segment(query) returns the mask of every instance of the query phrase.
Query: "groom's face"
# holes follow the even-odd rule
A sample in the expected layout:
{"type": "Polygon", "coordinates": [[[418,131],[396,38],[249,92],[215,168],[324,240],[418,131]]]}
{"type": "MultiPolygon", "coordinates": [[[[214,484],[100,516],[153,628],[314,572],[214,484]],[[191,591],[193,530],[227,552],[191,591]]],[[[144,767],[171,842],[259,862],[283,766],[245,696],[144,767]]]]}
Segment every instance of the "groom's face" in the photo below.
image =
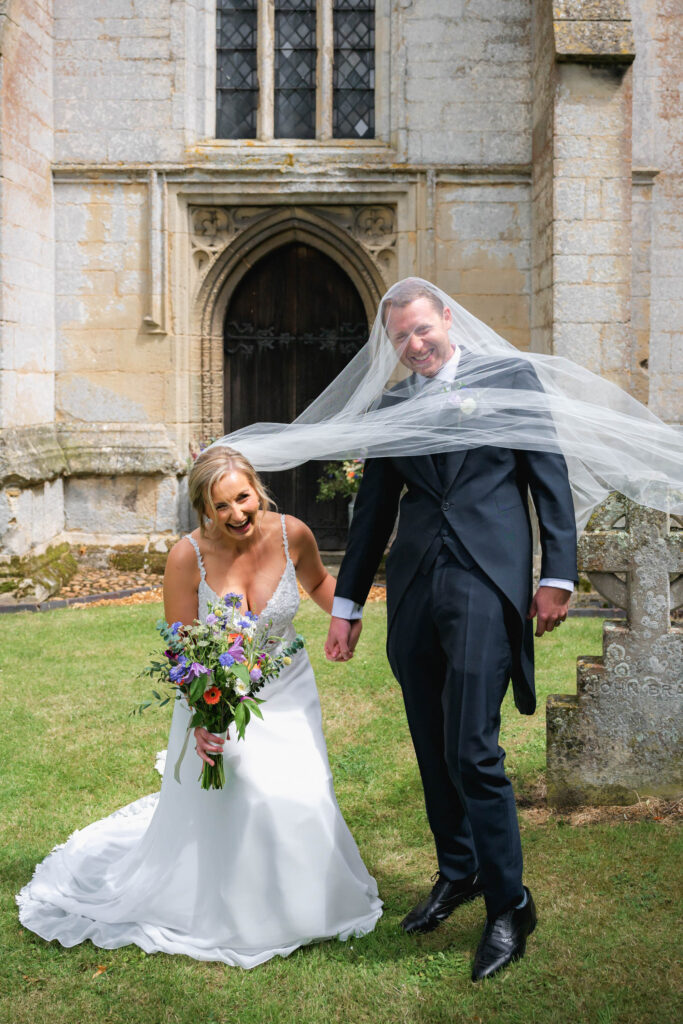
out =
{"type": "Polygon", "coordinates": [[[446,306],[442,311],[436,308],[428,298],[420,297],[402,307],[392,305],[386,320],[386,329],[391,342],[399,355],[401,363],[412,371],[426,377],[433,377],[445,362],[450,359],[454,351],[448,335],[452,319],[450,310],[446,306]]]}

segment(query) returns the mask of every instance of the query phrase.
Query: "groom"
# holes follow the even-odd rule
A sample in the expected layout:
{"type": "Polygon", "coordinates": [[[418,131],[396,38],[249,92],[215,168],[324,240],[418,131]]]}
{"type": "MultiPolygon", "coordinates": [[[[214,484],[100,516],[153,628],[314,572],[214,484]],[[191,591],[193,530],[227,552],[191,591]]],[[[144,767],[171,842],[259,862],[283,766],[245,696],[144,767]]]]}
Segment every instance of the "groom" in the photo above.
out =
{"type": "MultiPolygon", "coordinates": [[[[533,662],[533,617],[538,637],[564,621],[576,576],[576,533],[566,463],[560,454],[485,446],[461,451],[368,460],[358,494],[346,554],[339,572],[331,622],[325,650],[330,661],[350,659],[361,631],[362,608],[394,524],[403,489],[399,527],[387,561],[388,660],[403,692],[407,716],[423,784],[427,814],[436,845],[438,878],[429,895],[401,921],[405,932],[430,932],[460,905],[483,894],[488,918],[473,963],[473,981],[489,976],[525,954],[527,937],[537,924],[534,900],[522,881],[522,851],[513,791],[504,771],[504,752],[499,745],[500,707],[511,678],[518,710],[527,715],[535,710],[533,662]],[[537,513],[542,551],[541,583],[532,598],[532,538],[527,499],[529,491],[537,513]]],[[[467,375],[468,351],[450,339],[451,311],[425,283],[411,278],[394,287],[382,304],[382,321],[402,363],[414,374],[407,384],[414,390],[432,380],[446,388],[467,375]]],[[[533,370],[523,359],[512,359],[499,372],[504,387],[541,390],[533,370]]]]}

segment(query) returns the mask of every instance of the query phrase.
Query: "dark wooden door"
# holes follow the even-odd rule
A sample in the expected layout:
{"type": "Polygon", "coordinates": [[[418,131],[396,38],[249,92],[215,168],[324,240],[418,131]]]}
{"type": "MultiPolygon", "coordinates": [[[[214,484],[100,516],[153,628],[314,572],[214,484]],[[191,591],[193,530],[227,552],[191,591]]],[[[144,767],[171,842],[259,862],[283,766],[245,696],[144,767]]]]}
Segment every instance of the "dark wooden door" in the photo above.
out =
{"type": "MultiPolygon", "coordinates": [[[[350,280],[336,263],[320,251],[301,243],[292,243],[275,250],[256,264],[243,278],[229,302],[224,327],[225,379],[225,429],[227,433],[256,421],[290,422],[331,382],[367,339],[367,322],[360,297],[350,280]]],[[[348,525],[346,502],[340,499],[332,503],[316,503],[317,479],[321,474],[323,462],[310,462],[287,472],[262,474],[280,510],[296,515],[311,526],[321,549],[328,550],[344,547],[348,525]]]]}

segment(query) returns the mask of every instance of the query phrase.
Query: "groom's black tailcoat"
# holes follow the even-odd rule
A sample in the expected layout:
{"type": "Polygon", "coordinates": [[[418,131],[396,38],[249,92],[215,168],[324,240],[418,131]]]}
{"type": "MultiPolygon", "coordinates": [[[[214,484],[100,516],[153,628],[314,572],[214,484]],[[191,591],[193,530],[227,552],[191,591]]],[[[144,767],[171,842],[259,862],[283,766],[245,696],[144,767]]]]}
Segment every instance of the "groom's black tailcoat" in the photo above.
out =
{"type": "MultiPolygon", "coordinates": [[[[534,712],[533,623],[526,618],[532,598],[532,535],[528,498],[530,492],[537,515],[542,553],[541,577],[576,580],[576,530],[566,465],[561,454],[484,446],[437,455],[368,459],[356,501],[346,554],[339,573],[335,594],[363,605],[400,509],[397,533],[387,560],[387,651],[391,667],[402,687],[408,719],[422,777],[428,816],[435,838],[440,871],[454,879],[481,870],[489,916],[495,916],[521,895],[521,850],[513,794],[503,768],[504,753],[498,745],[500,705],[511,678],[518,710],[529,715],[534,712]]],[[[504,372],[504,386],[540,388],[530,365],[516,359],[504,372]]]]}

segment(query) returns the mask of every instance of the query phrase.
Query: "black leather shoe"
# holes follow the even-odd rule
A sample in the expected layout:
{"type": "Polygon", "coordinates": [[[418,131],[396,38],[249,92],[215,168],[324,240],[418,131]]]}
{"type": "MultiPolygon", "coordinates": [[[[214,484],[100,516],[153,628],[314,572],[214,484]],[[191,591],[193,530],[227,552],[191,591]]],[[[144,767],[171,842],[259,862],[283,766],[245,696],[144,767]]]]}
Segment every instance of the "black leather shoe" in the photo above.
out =
{"type": "Polygon", "coordinates": [[[492,920],[487,920],[475,957],[472,973],[472,980],[477,981],[491,976],[525,954],[527,937],[533,932],[537,922],[536,908],[532,897],[528,889],[523,887],[528,900],[522,908],[511,908],[492,920]]]}
{"type": "Polygon", "coordinates": [[[468,878],[452,881],[445,878],[438,872],[432,878],[437,880],[428,898],[417,905],[401,922],[401,927],[408,933],[425,933],[433,930],[459,906],[472,900],[483,893],[477,872],[468,878]]]}

